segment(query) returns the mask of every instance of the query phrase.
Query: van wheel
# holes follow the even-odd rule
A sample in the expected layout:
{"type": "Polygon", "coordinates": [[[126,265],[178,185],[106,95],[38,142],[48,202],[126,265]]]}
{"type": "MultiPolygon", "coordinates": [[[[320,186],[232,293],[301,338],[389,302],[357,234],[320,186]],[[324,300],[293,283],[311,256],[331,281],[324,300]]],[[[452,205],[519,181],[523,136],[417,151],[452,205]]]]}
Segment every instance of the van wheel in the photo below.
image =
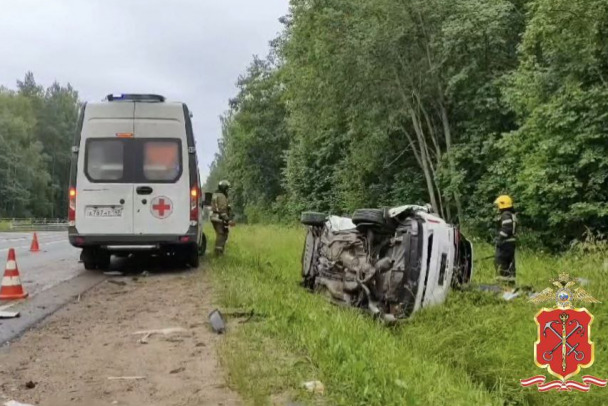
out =
{"type": "Polygon", "coordinates": [[[352,219],[352,222],[356,225],[364,224],[381,225],[386,225],[385,214],[384,210],[378,209],[359,209],[354,212],[352,219]]]}
{"type": "Polygon", "coordinates": [[[194,268],[198,268],[200,264],[199,248],[195,245],[193,245],[189,250],[188,261],[189,265],[194,268]]]}
{"type": "Polygon", "coordinates": [[[95,270],[97,269],[97,265],[95,261],[83,261],[84,265],[84,268],[87,270],[95,270]]]}
{"type": "Polygon", "coordinates": [[[204,257],[206,253],[207,245],[207,239],[205,234],[203,232],[202,237],[201,246],[198,248],[199,252],[199,256],[204,257]]]}
{"type": "Polygon", "coordinates": [[[327,220],[327,216],[325,214],[316,212],[302,212],[300,222],[305,225],[312,226],[323,226],[327,220]]]}
{"type": "Polygon", "coordinates": [[[97,270],[97,262],[96,249],[92,247],[87,247],[82,249],[80,259],[84,264],[85,270],[97,270]]]}

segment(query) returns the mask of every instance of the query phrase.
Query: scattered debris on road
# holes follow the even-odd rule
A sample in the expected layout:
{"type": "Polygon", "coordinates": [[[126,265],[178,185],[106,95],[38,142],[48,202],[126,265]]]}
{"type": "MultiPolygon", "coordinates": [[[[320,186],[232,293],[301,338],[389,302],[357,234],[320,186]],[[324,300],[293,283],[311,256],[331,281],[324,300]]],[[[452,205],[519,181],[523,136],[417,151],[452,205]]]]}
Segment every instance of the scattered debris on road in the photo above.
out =
{"type": "Polygon", "coordinates": [[[7,319],[20,317],[20,312],[1,311],[0,312],[0,319],[7,319]]]}
{"type": "Polygon", "coordinates": [[[28,389],[32,389],[36,387],[36,383],[30,380],[31,381],[28,381],[25,385],[26,388],[28,389]]]}
{"type": "Polygon", "coordinates": [[[22,403],[12,400],[10,401],[6,402],[5,401],[4,406],[34,406],[34,405],[22,403]]]}
{"type": "Polygon", "coordinates": [[[107,276],[123,276],[123,273],[118,271],[110,271],[102,273],[107,276]]]}
{"type": "Polygon", "coordinates": [[[222,334],[225,332],[226,328],[224,318],[218,309],[214,309],[209,315],[209,319],[212,327],[214,331],[218,334],[222,334]]]}
{"type": "Polygon", "coordinates": [[[144,376],[123,376],[121,377],[108,377],[108,380],[139,380],[146,379],[146,377],[144,376]]]}
{"type": "Polygon", "coordinates": [[[158,334],[167,335],[180,332],[186,332],[187,330],[183,328],[179,327],[172,327],[170,328],[161,329],[153,330],[145,330],[139,331],[132,333],[133,335],[150,334],[158,334]]]}
{"type": "Polygon", "coordinates": [[[170,370],[170,374],[177,374],[185,371],[185,367],[182,367],[175,369],[171,371],[170,370]]]}
{"type": "Polygon", "coordinates": [[[119,286],[126,286],[127,284],[127,283],[123,281],[110,279],[108,282],[109,283],[115,284],[119,286]]]}
{"type": "Polygon", "coordinates": [[[155,334],[161,334],[165,336],[171,334],[181,332],[186,332],[187,330],[183,328],[179,327],[168,328],[155,330],[148,330],[138,331],[131,334],[134,335],[139,335],[143,334],[143,337],[137,341],[141,344],[147,344],[149,337],[155,334]]]}
{"type": "Polygon", "coordinates": [[[307,389],[310,392],[323,395],[325,390],[323,383],[319,381],[308,381],[310,382],[305,382],[303,383],[303,387],[307,389]]]}

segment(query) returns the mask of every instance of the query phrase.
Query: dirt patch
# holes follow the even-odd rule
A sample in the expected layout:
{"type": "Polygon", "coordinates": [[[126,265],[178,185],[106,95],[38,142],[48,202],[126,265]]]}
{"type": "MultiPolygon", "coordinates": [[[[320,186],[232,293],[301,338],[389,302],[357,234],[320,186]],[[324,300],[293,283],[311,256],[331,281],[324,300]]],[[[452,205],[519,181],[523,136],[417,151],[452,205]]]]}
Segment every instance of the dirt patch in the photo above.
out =
{"type": "Polygon", "coordinates": [[[220,405],[229,406],[242,404],[239,397],[227,387],[216,354],[216,346],[223,337],[215,334],[208,327],[207,316],[212,309],[210,287],[207,277],[198,272],[176,275],[168,274],[137,279],[117,278],[126,284],[103,283],[53,316],[40,328],[27,333],[21,340],[0,351],[0,404],[11,399],[40,406],[56,406],[83,405],[94,406],[117,405],[181,406],[220,405]],[[132,334],[141,331],[168,329],[150,334],[132,334]]]}

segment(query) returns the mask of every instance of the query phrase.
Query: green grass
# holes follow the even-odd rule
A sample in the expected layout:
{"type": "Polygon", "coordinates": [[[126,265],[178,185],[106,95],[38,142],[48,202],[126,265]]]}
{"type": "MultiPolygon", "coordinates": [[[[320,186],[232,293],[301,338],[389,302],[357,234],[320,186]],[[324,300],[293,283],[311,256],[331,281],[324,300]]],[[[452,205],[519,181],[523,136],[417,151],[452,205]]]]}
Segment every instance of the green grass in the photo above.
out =
{"type": "MultiPolygon", "coordinates": [[[[243,324],[232,324],[221,349],[221,357],[233,386],[253,405],[272,404],[272,396],[285,394],[304,403],[324,402],[333,405],[550,405],[564,401],[571,405],[599,405],[608,403],[608,388],[593,387],[589,393],[538,393],[536,389],[522,388],[518,380],[545,372],[533,364],[533,344],[536,338],[536,328],[533,318],[538,308],[522,299],[507,303],[490,294],[477,291],[453,291],[445,305],[423,311],[397,329],[388,329],[355,310],[335,307],[318,295],[311,294],[299,286],[300,260],[304,234],[304,229],[273,226],[239,226],[233,229],[224,258],[210,258],[207,263],[213,278],[217,303],[222,308],[254,309],[265,316],[243,324]],[[326,388],[325,395],[313,397],[298,388],[305,380],[321,380],[326,388]]],[[[517,258],[519,282],[540,289],[550,286],[548,280],[565,271],[574,276],[588,278],[592,283],[585,288],[601,301],[608,301],[608,283],[604,277],[604,260],[601,252],[586,256],[570,253],[559,258],[520,250],[517,258]]],[[[608,304],[588,305],[595,317],[591,334],[596,347],[596,363],[584,372],[602,378],[608,378],[608,304]]],[[[474,283],[492,282],[494,274],[492,260],[475,262],[474,283]]],[[[480,243],[475,245],[476,257],[481,258],[492,254],[492,247],[480,243]]]]}

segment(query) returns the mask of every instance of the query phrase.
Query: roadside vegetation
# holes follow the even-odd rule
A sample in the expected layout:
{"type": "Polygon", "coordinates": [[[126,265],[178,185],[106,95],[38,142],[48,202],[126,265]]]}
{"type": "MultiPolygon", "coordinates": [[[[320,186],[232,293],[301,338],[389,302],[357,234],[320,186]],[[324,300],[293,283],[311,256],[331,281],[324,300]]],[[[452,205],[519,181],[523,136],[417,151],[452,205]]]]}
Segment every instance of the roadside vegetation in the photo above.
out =
{"type": "Polygon", "coordinates": [[[584,239],[588,227],[592,234],[608,231],[608,135],[605,124],[608,113],[608,3],[603,0],[425,0],[397,1],[290,0],[290,13],[282,19],[285,29],[272,43],[268,58],[256,58],[238,81],[239,90],[224,117],[224,131],[207,186],[214,188],[220,178],[231,179],[236,212],[249,222],[290,222],[304,210],[351,214],[356,208],[429,203],[446,219],[459,221],[488,241],[494,236],[492,202],[500,193],[512,196],[530,244],[561,250],[574,240],[584,239]]]}
{"type": "MultiPolygon", "coordinates": [[[[217,304],[223,309],[254,310],[257,315],[247,322],[231,324],[221,350],[223,362],[228,371],[230,384],[254,405],[270,404],[271,399],[297,398],[311,404],[370,405],[552,405],[565,400],[571,405],[602,405],[605,400],[605,389],[595,387],[587,394],[539,393],[534,389],[519,387],[519,380],[544,372],[534,365],[533,345],[536,338],[536,327],[533,318],[538,308],[521,298],[507,302],[492,294],[474,289],[452,292],[446,304],[420,313],[397,328],[388,328],[353,309],[337,308],[318,295],[311,294],[299,286],[300,258],[304,235],[303,227],[259,226],[239,226],[232,231],[226,256],[218,259],[211,256],[205,266],[213,278],[217,304]],[[321,380],[327,389],[323,396],[313,396],[299,389],[302,381],[321,380]]],[[[605,247],[599,243],[578,247],[559,257],[523,249],[517,256],[518,276],[521,284],[543,289],[561,272],[588,279],[586,290],[603,303],[588,306],[596,318],[592,328],[592,338],[596,346],[596,362],[587,372],[599,377],[608,377],[608,364],[603,356],[608,350],[608,283],[603,276],[607,271],[605,247]]],[[[490,260],[475,262],[474,284],[491,283],[495,274],[490,260]]],[[[477,240],[475,249],[479,259],[492,254],[492,247],[477,240]]]]}
{"type": "Polygon", "coordinates": [[[70,148],[76,126],[79,103],[77,92],[69,85],[63,86],[56,82],[47,88],[37,84],[32,73],[28,72],[22,81],[17,81],[16,91],[5,87],[6,83],[0,83],[0,218],[7,217],[65,218],[67,214],[67,197],[71,152],[70,148]]]}

